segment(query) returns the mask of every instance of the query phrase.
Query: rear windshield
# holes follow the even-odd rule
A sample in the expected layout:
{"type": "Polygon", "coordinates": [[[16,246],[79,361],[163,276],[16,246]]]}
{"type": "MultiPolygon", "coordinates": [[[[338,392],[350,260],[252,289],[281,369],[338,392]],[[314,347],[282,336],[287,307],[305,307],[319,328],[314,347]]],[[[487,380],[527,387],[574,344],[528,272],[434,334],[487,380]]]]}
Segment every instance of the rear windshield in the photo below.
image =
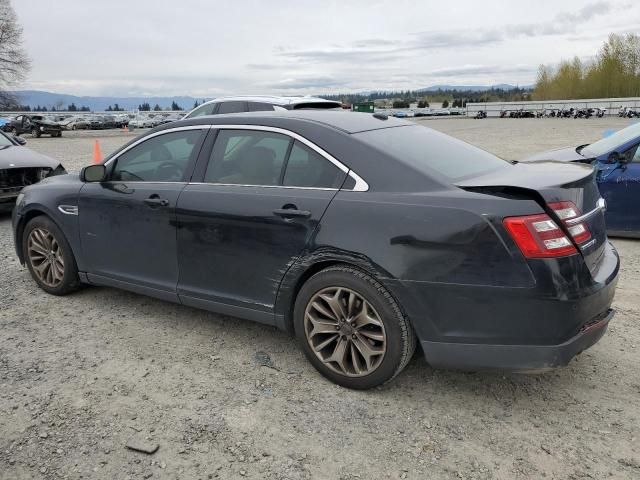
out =
{"type": "Polygon", "coordinates": [[[361,132],[353,135],[357,138],[422,172],[429,174],[437,173],[452,182],[480,175],[501,168],[507,168],[510,163],[483,150],[423,126],[407,126],[386,128],[361,132]]]}
{"type": "Polygon", "coordinates": [[[305,102],[303,103],[297,103],[293,104],[293,109],[297,110],[300,109],[341,109],[341,104],[337,102],[305,102]]]}

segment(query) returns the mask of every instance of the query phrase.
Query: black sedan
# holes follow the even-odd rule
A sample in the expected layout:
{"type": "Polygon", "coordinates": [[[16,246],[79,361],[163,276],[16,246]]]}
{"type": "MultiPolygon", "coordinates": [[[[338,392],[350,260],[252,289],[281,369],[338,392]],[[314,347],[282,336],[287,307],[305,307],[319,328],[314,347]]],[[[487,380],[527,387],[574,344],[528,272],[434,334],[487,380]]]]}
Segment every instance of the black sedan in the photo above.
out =
{"type": "Polygon", "coordinates": [[[66,173],[65,169],[58,161],[35,152],[23,146],[26,142],[21,137],[10,136],[0,132],[0,212],[10,210],[14,207],[16,199],[22,189],[52,175],[57,175],[66,173]]]}
{"type": "Polygon", "coordinates": [[[563,365],[602,337],[609,322],[619,266],[618,255],[606,236],[602,203],[591,167],[571,164],[521,164],[509,162],[421,125],[376,114],[304,111],[205,116],[161,126],[131,141],[100,164],[84,168],[79,175],[56,176],[24,190],[14,212],[13,224],[17,254],[41,289],[60,296],[84,284],[118,287],[170,301],[269,324],[294,333],[312,364],[325,376],[343,386],[363,389],[379,385],[395,377],[411,359],[418,341],[431,366],[475,370],[483,367],[535,372],[563,365]]]}

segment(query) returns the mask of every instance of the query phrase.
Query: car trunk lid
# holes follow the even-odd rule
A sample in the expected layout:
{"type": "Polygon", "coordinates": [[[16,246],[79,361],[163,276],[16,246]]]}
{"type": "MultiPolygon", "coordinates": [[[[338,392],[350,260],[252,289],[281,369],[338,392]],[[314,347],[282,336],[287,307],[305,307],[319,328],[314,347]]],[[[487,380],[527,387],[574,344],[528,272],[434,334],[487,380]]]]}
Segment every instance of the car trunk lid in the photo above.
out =
{"type": "Polygon", "coordinates": [[[590,166],[572,163],[554,162],[536,162],[532,163],[516,163],[508,168],[504,168],[478,176],[455,182],[456,186],[468,190],[492,194],[522,196],[536,200],[548,215],[563,229],[582,255],[588,267],[593,271],[599,264],[607,240],[604,213],[604,202],[599,193],[596,181],[596,171],[590,166]],[[588,229],[590,236],[583,239],[575,233],[575,227],[580,224],[588,229]],[[568,216],[565,202],[571,202],[579,210],[572,216],[568,216]]]}

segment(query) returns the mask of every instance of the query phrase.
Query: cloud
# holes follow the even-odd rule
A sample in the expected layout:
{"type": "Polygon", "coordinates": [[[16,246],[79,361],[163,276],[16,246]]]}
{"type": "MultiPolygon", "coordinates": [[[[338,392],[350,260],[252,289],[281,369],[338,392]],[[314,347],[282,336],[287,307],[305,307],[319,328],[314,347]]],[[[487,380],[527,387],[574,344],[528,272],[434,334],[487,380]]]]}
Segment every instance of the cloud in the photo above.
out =
{"type": "Polygon", "coordinates": [[[466,65],[459,67],[452,67],[436,69],[429,72],[429,75],[436,77],[462,77],[482,75],[506,75],[522,73],[534,73],[537,69],[537,67],[526,65],[505,66],[495,65],[466,65]]]}
{"type": "Polygon", "coordinates": [[[395,61],[403,57],[423,53],[427,51],[467,47],[479,47],[492,45],[523,37],[539,37],[572,33],[579,29],[580,24],[611,11],[613,7],[609,1],[598,1],[587,5],[575,12],[560,12],[547,22],[533,23],[508,24],[497,28],[468,28],[463,30],[443,31],[427,31],[411,34],[410,38],[401,40],[379,39],[358,40],[346,46],[322,50],[300,50],[288,51],[282,48],[278,49],[277,55],[287,59],[312,63],[325,62],[343,63],[347,62],[371,60],[382,61],[395,61]]]}
{"type": "Polygon", "coordinates": [[[337,87],[346,85],[347,82],[343,80],[339,80],[329,77],[309,77],[305,78],[291,78],[282,80],[276,83],[270,84],[269,87],[278,90],[304,89],[315,88],[326,88],[337,87]]]}

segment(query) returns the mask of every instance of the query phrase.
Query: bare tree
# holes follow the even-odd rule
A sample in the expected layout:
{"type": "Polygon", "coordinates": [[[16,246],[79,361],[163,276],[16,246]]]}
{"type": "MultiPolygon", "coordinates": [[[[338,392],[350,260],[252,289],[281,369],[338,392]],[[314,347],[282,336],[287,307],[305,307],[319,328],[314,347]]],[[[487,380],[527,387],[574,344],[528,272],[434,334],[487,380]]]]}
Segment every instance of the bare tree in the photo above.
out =
{"type": "Polygon", "coordinates": [[[10,0],[0,0],[0,105],[7,107],[15,105],[17,100],[11,91],[18,83],[24,79],[30,68],[30,60],[22,45],[22,29],[18,23],[15,13],[11,5],[10,0]]]}

